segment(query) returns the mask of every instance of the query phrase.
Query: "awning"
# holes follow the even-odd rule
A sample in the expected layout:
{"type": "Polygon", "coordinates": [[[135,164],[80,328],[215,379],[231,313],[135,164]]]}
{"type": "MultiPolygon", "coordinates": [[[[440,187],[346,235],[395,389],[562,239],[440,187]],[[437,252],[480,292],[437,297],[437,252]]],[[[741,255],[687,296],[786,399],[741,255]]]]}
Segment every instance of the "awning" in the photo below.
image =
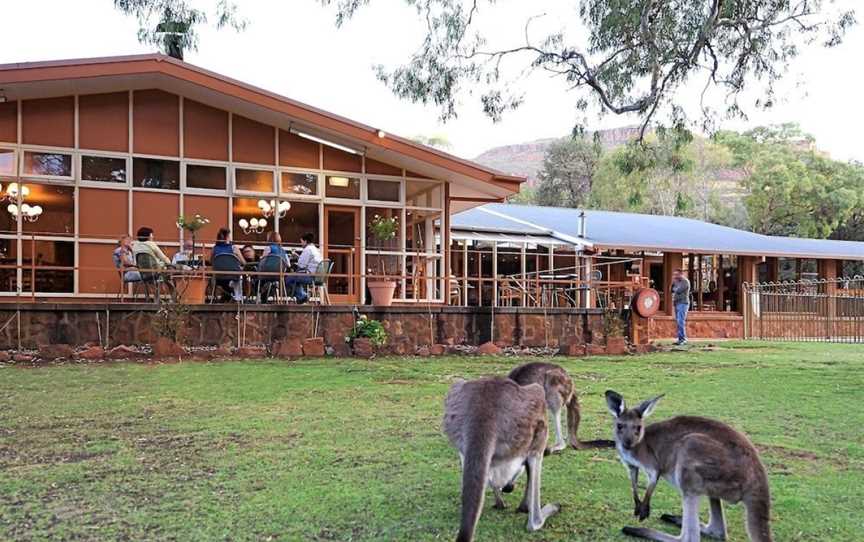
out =
{"type": "Polygon", "coordinates": [[[524,244],[522,243],[545,245],[560,245],[574,247],[578,250],[586,248],[586,245],[578,244],[569,242],[547,235],[524,235],[518,234],[460,230],[451,230],[451,239],[458,240],[466,240],[505,243],[524,244]]]}

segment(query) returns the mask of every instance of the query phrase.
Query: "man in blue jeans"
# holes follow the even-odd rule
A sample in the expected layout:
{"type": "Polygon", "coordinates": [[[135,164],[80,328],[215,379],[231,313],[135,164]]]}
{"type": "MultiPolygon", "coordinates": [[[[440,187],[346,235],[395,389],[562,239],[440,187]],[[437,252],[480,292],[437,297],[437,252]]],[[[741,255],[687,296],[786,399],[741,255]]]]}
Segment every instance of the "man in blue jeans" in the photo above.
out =
{"type": "Polygon", "coordinates": [[[687,343],[686,328],[686,323],[687,315],[690,305],[690,291],[691,287],[690,282],[684,274],[683,270],[679,269],[675,269],[673,275],[673,280],[671,288],[672,298],[677,326],[677,340],[676,345],[683,345],[687,343]]]}
{"type": "Polygon", "coordinates": [[[307,302],[308,298],[308,294],[306,290],[307,285],[312,284],[314,279],[313,275],[317,270],[318,265],[322,260],[322,256],[320,250],[315,246],[313,234],[307,233],[301,236],[301,245],[303,249],[299,257],[296,270],[299,274],[287,278],[286,285],[290,296],[294,296],[298,304],[302,304],[307,302]]]}

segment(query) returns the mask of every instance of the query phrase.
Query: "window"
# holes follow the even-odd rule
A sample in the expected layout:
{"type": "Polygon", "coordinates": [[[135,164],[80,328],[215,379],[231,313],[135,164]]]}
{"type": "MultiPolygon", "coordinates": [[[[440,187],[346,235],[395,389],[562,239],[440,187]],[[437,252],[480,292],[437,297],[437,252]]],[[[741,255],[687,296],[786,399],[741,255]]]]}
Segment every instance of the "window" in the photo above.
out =
{"type": "Polygon", "coordinates": [[[340,176],[327,176],[325,190],[326,196],[331,198],[360,199],[360,178],[340,176]]]}
{"type": "MultiPolygon", "coordinates": [[[[33,184],[26,185],[29,189],[29,194],[21,204],[21,208],[25,209],[22,215],[22,232],[40,234],[70,236],[74,235],[75,217],[74,187],[68,186],[62,186],[47,184],[33,184]]],[[[105,209],[104,213],[112,213],[111,209],[105,209]]]]}
{"type": "Polygon", "coordinates": [[[367,184],[368,192],[367,196],[369,200],[379,201],[396,202],[400,202],[401,182],[397,181],[389,181],[369,179],[367,184]]]}
{"type": "Polygon", "coordinates": [[[308,202],[291,202],[291,206],[285,215],[279,219],[279,232],[284,244],[295,245],[299,244],[300,237],[306,233],[312,233],[316,240],[319,238],[318,232],[319,228],[319,204],[308,202]]]}
{"type": "Polygon", "coordinates": [[[406,205],[412,207],[441,208],[442,204],[442,192],[441,183],[435,182],[430,182],[412,181],[410,180],[406,182],[406,205]]]}
{"type": "Polygon", "coordinates": [[[437,245],[439,241],[437,238],[435,230],[435,222],[440,219],[440,212],[432,211],[407,210],[405,214],[405,242],[406,250],[413,253],[426,253],[438,252],[437,245]]]}
{"type": "Polygon", "coordinates": [[[187,188],[218,190],[226,190],[226,167],[215,166],[188,164],[186,167],[186,184],[187,188]]]}
{"type": "Polygon", "coordinates": [[[269,232],[274,231],[274,217],[266,218],[262,215],[262,211],[258,204],[259,199],[253,198],[234,198],[233,203],[233,221],[231,229],[233,238],[235,242],[252,243],[264,243],[269,232]]]}
{"type": "Polygon", "coordinates": [[[0,175],[16,175],[15,162],[15,151],[11,149],[6,149],[0,148],[0,175]]]}
{"type": "Polygon", "coordinates": [[[256,192],[263,192],[272,193],[274,190],[274,179],[272,171],[240,169],[235,169],[235,185],[237,190],[256,192]]]}
{"type": "Polygon", "coordinates": [[[34,292],[47,293],[72,293],[74,288],[74,277],[75,243],[70,241],[50,241],[38,240],[34,242],[24,241],[22,247],[23,258],[22,263],[23,267],[35,266],[35,285],[31,284],[31,273],[22,273],[22,290],[26,292],[33,288],[34,292]]]}
{"type": "Polygon", "coordinates": [[[367,250],[399,251],[402,244],[402,237],[401,235],[402,227],[401,209],[386,208],[366,207],[366,226],[365,230],[367,250]],[[371,224],[376,220],[381,219],[396,219],[396,234],[393,239],[385,240],[380,240],[373,235],[371,224]]]}
{"type": "Polygon", "coordinates": [[[45,152],[26,151],[24,154],[23,171],[24,175],[52,176],[59,177],[72,177],[72,157],[68,154],[45,152]]]}
{"type": "Polygon", "coordinates": [[[318,178],[318,174],[308,173],[301,173],[283,172],[281,175],[281,190],[282,194],[310,195],[316,195],[318,192],[317,188],[318,178]]]}
{"type": "Polygon", "coordinates": [[[166,160],[143,158],[133,158],[133,185],[137,187],[162,189],[171,190],[179,190],[179,162],[166,160]]]}
{"type": "Polygon", "coordinates": [[[84,181],[91,181],[121,183],[125,183],[127,178],[127,163],[125,158],[100,157],[96,156],[82,156],[81,161],[81,179],[84,181]]]}
{"type": "Polygon", "coordinates": [[[13,292],[17,290],[17,262],[18,250],[17,252],[18,241],[13,239],[0,239],[0,291],[7,292],[13,292]]]}

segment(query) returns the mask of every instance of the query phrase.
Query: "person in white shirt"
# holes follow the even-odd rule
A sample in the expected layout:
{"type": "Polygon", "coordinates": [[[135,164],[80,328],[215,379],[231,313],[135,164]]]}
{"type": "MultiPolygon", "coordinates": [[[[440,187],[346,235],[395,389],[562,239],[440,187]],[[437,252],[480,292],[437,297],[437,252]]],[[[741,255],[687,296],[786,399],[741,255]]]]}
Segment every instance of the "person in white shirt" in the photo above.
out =
{"type": "Polygon", "coordinates": [[[306,285],[310,284],[314,281],[311,275],[316,272],[319,264],[322,260],[322,256],[320,251],[314,243],[314,237],[312,233],[307,233],[301,236],[301,245],[303,249],[298,259],[296,272],[301,275],[292,276],[287,279],[286,283],[289,294],[295,298],[298,303],[305,303],[308,299],[308,295],[306,291],[306,285]]]}
{"type": "Polygon", "coordinates": [[[189,269],[188,263],[192,261],[192,239],[184,239],[182,247],[172,258],[171,263],[176,267],[189,269]]]}

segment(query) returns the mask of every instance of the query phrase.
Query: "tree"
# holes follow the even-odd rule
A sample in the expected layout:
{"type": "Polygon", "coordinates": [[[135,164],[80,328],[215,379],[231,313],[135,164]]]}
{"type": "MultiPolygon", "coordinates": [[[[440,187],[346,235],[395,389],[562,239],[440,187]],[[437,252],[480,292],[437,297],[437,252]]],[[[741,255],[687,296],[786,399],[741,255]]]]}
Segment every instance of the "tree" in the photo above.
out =
{"type": "Polygon", "coordinates": [[[534,200],[538,205],[568,207],[583,207],[589,198],[596,169],[602,153],[602,149],[598,141],[591,142],[579,136],[579,138],[564,138],[553,143],[546,152],[539,175],[539,180],[534,193],[534,200]]]}
{"type": "MultiPolygon", "coordinates": [[[[593,104],[604,112],[639,115],[643,132],[662,108],[676,127],[684,124],[684,113],[673,101],[683,84],[698,82],[724,91],[725,116],[744,116],[739,99],[743,90],[758,84],[763,91],[753,106],[771,107],[775,84],[785,73],[789,62],[800,54],[804,47],[819,44],[830,48],[842,42],[847,29],[856,23],[854,11],[838,9],[827,0],[579,0],[578,20],[567,21],[578,40],[556,30],[532,37],[532,17],[525,21],[524,32],[504,44],[491,44],[489,34],[482,29],[482,21],[502,16],[503,4],[494,0],[405,0],[425,23],[425,38],[406,64],[392,69],[376,66],[378,77],[400,98],[437,106],[445,120],[456,116],[458,97],[468,88],[478,87],[483,111],[496,121],[506,111],[520,106],[524,98],[510,79],[513,73],[525,76],[537,70],[553,74],[567,88],[580,92],[574,104],[584,112],[593,104]]],[[[336,5],[336,26],[341,26],[371,0],[319,0],[325,5],[336,5]]],[[[702,103],[703,124],[710,127],[719,113],[702,103]]]]}
{"type": "MultiPolygon", "coordinates": [[[[197,50],[198,38],[197,27],[209,21],[207,12],[193,7],[189,0],[114,0],[114,7],[126,15],[135,16],[139,22],[138,38],[141,43],[155,45],[164,53],[182,59],[184,50],[197,50]]],[[[228,0],[217,0],[214,12],[217,28],[230,27],[238,31],[244,30],[248,22],[237,14],[236,5],[228,0]]]]}
{"type": "Polygon", "coordinates": [[[444,150],[451,149],[452,145],[446,135],[440,134],[425,135],[419,134],[409,138],[416,143],[444,150]]]}

